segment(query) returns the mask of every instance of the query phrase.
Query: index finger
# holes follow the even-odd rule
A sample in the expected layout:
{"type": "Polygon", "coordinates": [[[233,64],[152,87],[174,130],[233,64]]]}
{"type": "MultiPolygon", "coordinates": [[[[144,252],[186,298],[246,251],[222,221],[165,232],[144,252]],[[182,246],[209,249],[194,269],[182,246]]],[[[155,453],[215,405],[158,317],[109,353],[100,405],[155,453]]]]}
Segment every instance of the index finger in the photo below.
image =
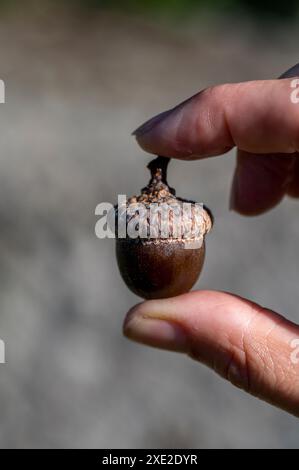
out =
{"type": "Polygon", "coordinates": [[[293,153],[299,150],[299,108],[297,103],[299,92],[298,83],[291,78],[276,80],[263,80],[221,85],[205,89],[174,108],[150,119],[133,133],[141,147],[148,152],[176,158],[189,159],[205,157],[223,154],[235,146],[242,150],[253,153],[293,153]]]}

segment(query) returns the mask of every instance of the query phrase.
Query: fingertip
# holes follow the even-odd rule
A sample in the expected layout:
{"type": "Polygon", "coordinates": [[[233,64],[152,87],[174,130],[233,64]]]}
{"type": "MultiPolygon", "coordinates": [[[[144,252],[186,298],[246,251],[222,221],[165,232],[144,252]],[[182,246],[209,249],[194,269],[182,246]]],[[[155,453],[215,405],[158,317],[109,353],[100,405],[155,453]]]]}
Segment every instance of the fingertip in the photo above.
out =
{"type": "Polygon", "coordinates": [[[256,216],[264,213],[276,206],[282,199],[286,193],[293,170],[295,158],[293,154],[289,155],[275,154],[266,155],[262,154],[252,154],[238,149],[237,164],[233,178],[230,196],[230,209],[244,216],[256,216]]]}
{"type": "MultiPolygon", "coordinates": [[[[137,305],[130,310],[126,316],[123,327],[123,332],[126,337],[131,340],[144,345],[175,352],[188,352],[188,340],[187,333],[181,325],[171,320],[163,319],[163,313],[159,317],[159,305],[162,301],[148,301],[137,305]],[[158,302],[157,306],[154,302],[158,302]],[[155,306],[153,308],[153,302],[155,306]]],[[[161,306],[161,312],[163,312],[163,305],[161,306]]]]}
{"type": "Polygon", "coordinates": [[[126,314],[123,324],[123,331],[126,336],[126,334],[130,321],[137,315],[138,315],[141,310],[141,306],[145,303],[143,302],[139,302],[139,303],[130,308],[128,312],[126,314]]]}
{"type": "Polygon", "coordinates": [[[262,200],[257,202],[253,199],[246,193],[246,189],[241,187],[240,180],[236,169],[232,182],[229,200],[229,210],[235,212],[240,215],[248,217],[252,217],[260,215],[266,212],[272,208],[275,204],[280,201],[273,201],[273,205],[266,201],[262,200]]]}
{"type": "Polygon", "coordinates": [[[146,134],[149,133],[162,121],[172,112],[172,109],[171,109],[160,113],[153,117],[149,119],[139,126],[133,131],[131,135],[135,136],[135,137],[141,141],[142,141],[142,137],[146,134]]]}
{"type": "MultiPolygon", "coordinates": [[[[213,291],[206,291],[195,291],[172,298],[145,301],[134,306],[127,314],[124,322],[123,329],[124,335],[128,338],[134,341],[163,349],[184,352],[188,352],[193,341],[193,336],[202,336],[199,331],[214,332],[215,327],[219,322],[219,313],[225,316],[231,312],[238,301],[237,297],[228,293],[213,291]]],[[[234,312],[230,317],[230,321],[239,323],[239,318],[235,318],[234,312]]]]}

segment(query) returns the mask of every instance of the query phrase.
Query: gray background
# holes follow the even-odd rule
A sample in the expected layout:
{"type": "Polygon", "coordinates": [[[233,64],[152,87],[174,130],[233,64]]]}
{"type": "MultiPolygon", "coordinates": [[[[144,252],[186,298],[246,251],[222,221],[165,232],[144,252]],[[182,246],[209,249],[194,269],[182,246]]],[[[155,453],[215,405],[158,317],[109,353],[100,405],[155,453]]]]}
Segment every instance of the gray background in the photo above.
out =
{"type": "MultiPolygon", "coordinates": [[[[298,423],[296,419],[235,389],[207,369],[182,356],[141,347],[124,339],[121,332],[124,314],[139,299],[129,292],[121,280],[115,261],[113,240],[98,240],[94,233],[96,205],[102,201],[116,202],[117,193],[133,194],[146,183],[148,176],[145,166],[149,159],[137,146],[130,132],[148,117],[173,105],[206,86],[222,82],[275,77],[299,60],[296,27],[265,29],[230,18],[220,20],[203,17],[179,26],[108,12],[83,16],[62,11],[37,9],[30,13],[20,10],[0,16],[0,76],[6,83],[6,103],[0,106],[0,336],[6,343],[7,364],[0,366],[0,447],[150,447],[296,447],[299,439],[298,423]]],[[[228,211],[229,190],[235,158],[232,154],[197,162],[172,161],[169,171],[169,181],[179,195],[205,202],[214,212],[216,224],[208,240],[206,265],[198,287],[226,290],[251,298],[298,321],[298,202],[287,199],[276,209],[262,217],[246,219],[228,211]]]]}

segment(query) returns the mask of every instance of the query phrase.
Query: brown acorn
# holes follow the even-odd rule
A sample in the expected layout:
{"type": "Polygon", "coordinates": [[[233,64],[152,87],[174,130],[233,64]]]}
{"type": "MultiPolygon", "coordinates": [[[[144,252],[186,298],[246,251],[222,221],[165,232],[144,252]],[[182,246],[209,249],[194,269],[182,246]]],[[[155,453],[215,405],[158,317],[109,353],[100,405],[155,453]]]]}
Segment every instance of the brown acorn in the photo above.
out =
{"type": "Polygon", "coordinates": [[[116,212],[116,253],[119,269],[123,279],[132,292],[145,299],[164,298],[174,296],[188,292],[196,282],[202,269],[205,255],[205,236],[212,227],[212,217],[210,212],[206,207],[201,205],[199,210],[195,202],[182,199],[175,196],[175,190],[167,185],[166,172],[169,158],[163,157],[158,157],[147,165],[151,172],[151,178],[149,184],[142,190],[140,195],[131,197],[123,206],[118,206],[116,212]],[[124,238],[119,237],[120,220],[125,226],[125,233],[124,238]],[[169,228],[165,233],[165,227],[169,228]]]}

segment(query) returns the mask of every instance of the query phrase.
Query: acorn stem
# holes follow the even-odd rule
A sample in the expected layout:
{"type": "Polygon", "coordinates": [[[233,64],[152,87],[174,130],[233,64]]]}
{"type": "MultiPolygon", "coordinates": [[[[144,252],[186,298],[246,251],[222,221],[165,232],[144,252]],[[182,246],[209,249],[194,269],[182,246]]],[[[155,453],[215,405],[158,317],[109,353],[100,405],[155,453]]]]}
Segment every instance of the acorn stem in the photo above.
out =
{"type": "Polygon", "coordinates": [[[170,158],[168,157],[158,156],[158,157],[151,161],[147,166],[148,168],[151,172],[151,182],[157,181],[161,181],[163,183],[167,185],[167,169],[169,162],[170,158]]]}

